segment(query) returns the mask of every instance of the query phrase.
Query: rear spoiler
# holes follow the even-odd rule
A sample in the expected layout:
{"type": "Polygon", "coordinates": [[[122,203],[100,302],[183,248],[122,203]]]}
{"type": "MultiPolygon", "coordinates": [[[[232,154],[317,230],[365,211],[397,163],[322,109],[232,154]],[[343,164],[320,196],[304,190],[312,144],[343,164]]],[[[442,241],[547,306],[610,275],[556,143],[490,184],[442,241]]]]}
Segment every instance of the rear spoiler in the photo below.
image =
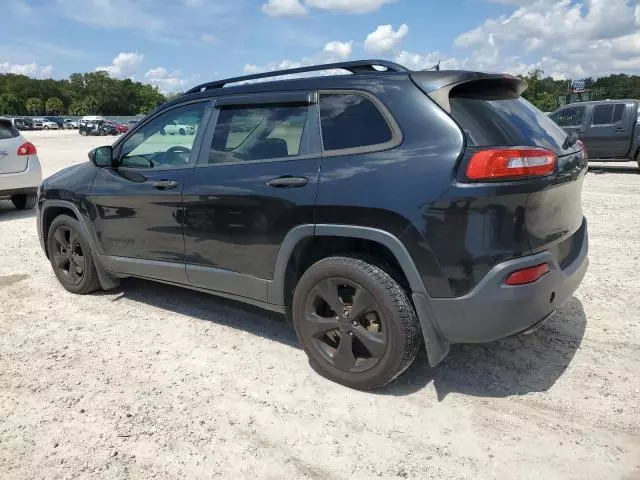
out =
{"type": "Polygon", "coordinates": [[[518,77],[505,74],[490,74],[478,72],[454,71],[440,72],[436,75],[432,74],[436,72],[412,72],[411,77],[415,84],[442,108],[450,114],[451,110],[449,99],[454,96],[459,97],[476,98],[488,100],[509,99],[518,98],[528,87],[527,82],[518,77]]]}

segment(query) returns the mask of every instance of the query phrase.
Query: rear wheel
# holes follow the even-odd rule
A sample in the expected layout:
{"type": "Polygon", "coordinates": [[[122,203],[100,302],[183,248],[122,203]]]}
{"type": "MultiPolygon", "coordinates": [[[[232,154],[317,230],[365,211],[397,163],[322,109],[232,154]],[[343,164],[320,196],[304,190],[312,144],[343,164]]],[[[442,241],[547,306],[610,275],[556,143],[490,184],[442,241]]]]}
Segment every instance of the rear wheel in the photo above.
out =
{"type": "Polygon", "coordinates": [[[185,129],[181,128],[179,130],[179,134],[184,136],[185,134],[186,136],[186,132],[185,129]]]}
{"type": "Polygon", "coordinates": [[[78,221],[66,215],[60,215],[54,219],[49,229],[48,238],[48,254],[55,274],[59,281],[66,290],[78,294],[86,294],[96,290],[99,286],[98,276],[93,262],[89,245],[87,241],[82,234],[78,221]]]}
{"type": "Polygon", "coordinates": [[[414,309],[405,291],[386,271],[362,259],[341,256],[323,259],[313,265],[304,273],[295,290],[292,311],[296,333],[306,352],[314,369],[327,378],[353,388],[368,389],[380,387],[392,381],[409,367],[415,358],[421,343],[420,328],[414,309]]]}
{"type": "Polygon", "coordinates": [[[164,136],[165,134],[166,136],[166,131],[164,128],[160,130],[160,134],[164,136]]]}
{"type": "Polygon", "coordinates": [[[21,210],[32,209],[35,207],[37,200],[37,194],[34,193],[30,194],[24,194],[14,195],[10,198],[16,209],[21,210]]]}

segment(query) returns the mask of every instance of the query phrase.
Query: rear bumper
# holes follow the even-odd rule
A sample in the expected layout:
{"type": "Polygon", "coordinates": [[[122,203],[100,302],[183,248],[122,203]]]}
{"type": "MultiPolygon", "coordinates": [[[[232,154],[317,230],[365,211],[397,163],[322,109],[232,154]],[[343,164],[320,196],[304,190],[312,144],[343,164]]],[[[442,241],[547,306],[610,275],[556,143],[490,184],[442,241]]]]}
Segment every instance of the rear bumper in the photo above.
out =
{"type": "Polygon", "coordinates": [[[430,355],[430,364],[438,363],[446,354],[449,344],[458,343],[482,343],[496,340],[529,330],[544,319],[569,300],[585,276],[588,265],[588,240],[586,219],[581,231],[581,245],[575,247],[580,250],[570,263],[562,268],[552,251],[544,251],[537,254],[508,261],[495,266],[473,290],[463,297],[442,299],[427,298],[422,294],[414,294],[414,302],[428,343],[435,343],[439,351],[444,351],[442,357],[433,362],[430,355]],[[542,263],[548,263],[552,270],[532,284],[517,286],[508,286],[504,284],[505,278],[513,271],[537,265],[542,263]],[[426,323],[432,324],[432,338],[427,340],[426,323]]]}
{"type": "Polygon", "coordinates": [[[0,174],[0,197],[4,197],[20,193],[28,193],[35,192],[42,181],[42,172],[39,160],[37,156],[29,156],[27,164],[27,168],[21,172],[0,174]]]}

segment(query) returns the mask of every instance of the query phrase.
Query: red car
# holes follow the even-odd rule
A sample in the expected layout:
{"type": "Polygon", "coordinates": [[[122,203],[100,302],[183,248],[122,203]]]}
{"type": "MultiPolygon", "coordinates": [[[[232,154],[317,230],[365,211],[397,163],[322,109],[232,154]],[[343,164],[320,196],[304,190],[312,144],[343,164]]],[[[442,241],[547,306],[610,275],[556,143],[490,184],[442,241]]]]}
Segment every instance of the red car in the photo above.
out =
{"type": "Polygon", "coordinates": [[[126,133],[129,129],[129,125],[122,123],[116,122],[115,125],[117,132],[121,134],[126,133]]]}

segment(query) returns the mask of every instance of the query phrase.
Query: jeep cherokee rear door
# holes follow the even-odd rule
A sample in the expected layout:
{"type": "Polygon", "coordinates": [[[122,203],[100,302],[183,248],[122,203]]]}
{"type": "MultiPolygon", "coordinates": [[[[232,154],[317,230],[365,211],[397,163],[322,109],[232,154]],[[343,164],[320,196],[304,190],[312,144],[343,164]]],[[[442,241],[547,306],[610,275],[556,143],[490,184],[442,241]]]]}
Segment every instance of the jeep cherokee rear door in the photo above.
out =
{"type": "Polygon", "coordinates": [[[316,95],[311,92],[275,92],[220,97],[216,99],[214,114],[205,134],[197,166],[186,182],[183,192],[187,272],[190,283],[198,287],[267,302],[267,283],[274,277],[276,258],[285,236],[296,226],[313,224],[319,165],[316,95]]]}

